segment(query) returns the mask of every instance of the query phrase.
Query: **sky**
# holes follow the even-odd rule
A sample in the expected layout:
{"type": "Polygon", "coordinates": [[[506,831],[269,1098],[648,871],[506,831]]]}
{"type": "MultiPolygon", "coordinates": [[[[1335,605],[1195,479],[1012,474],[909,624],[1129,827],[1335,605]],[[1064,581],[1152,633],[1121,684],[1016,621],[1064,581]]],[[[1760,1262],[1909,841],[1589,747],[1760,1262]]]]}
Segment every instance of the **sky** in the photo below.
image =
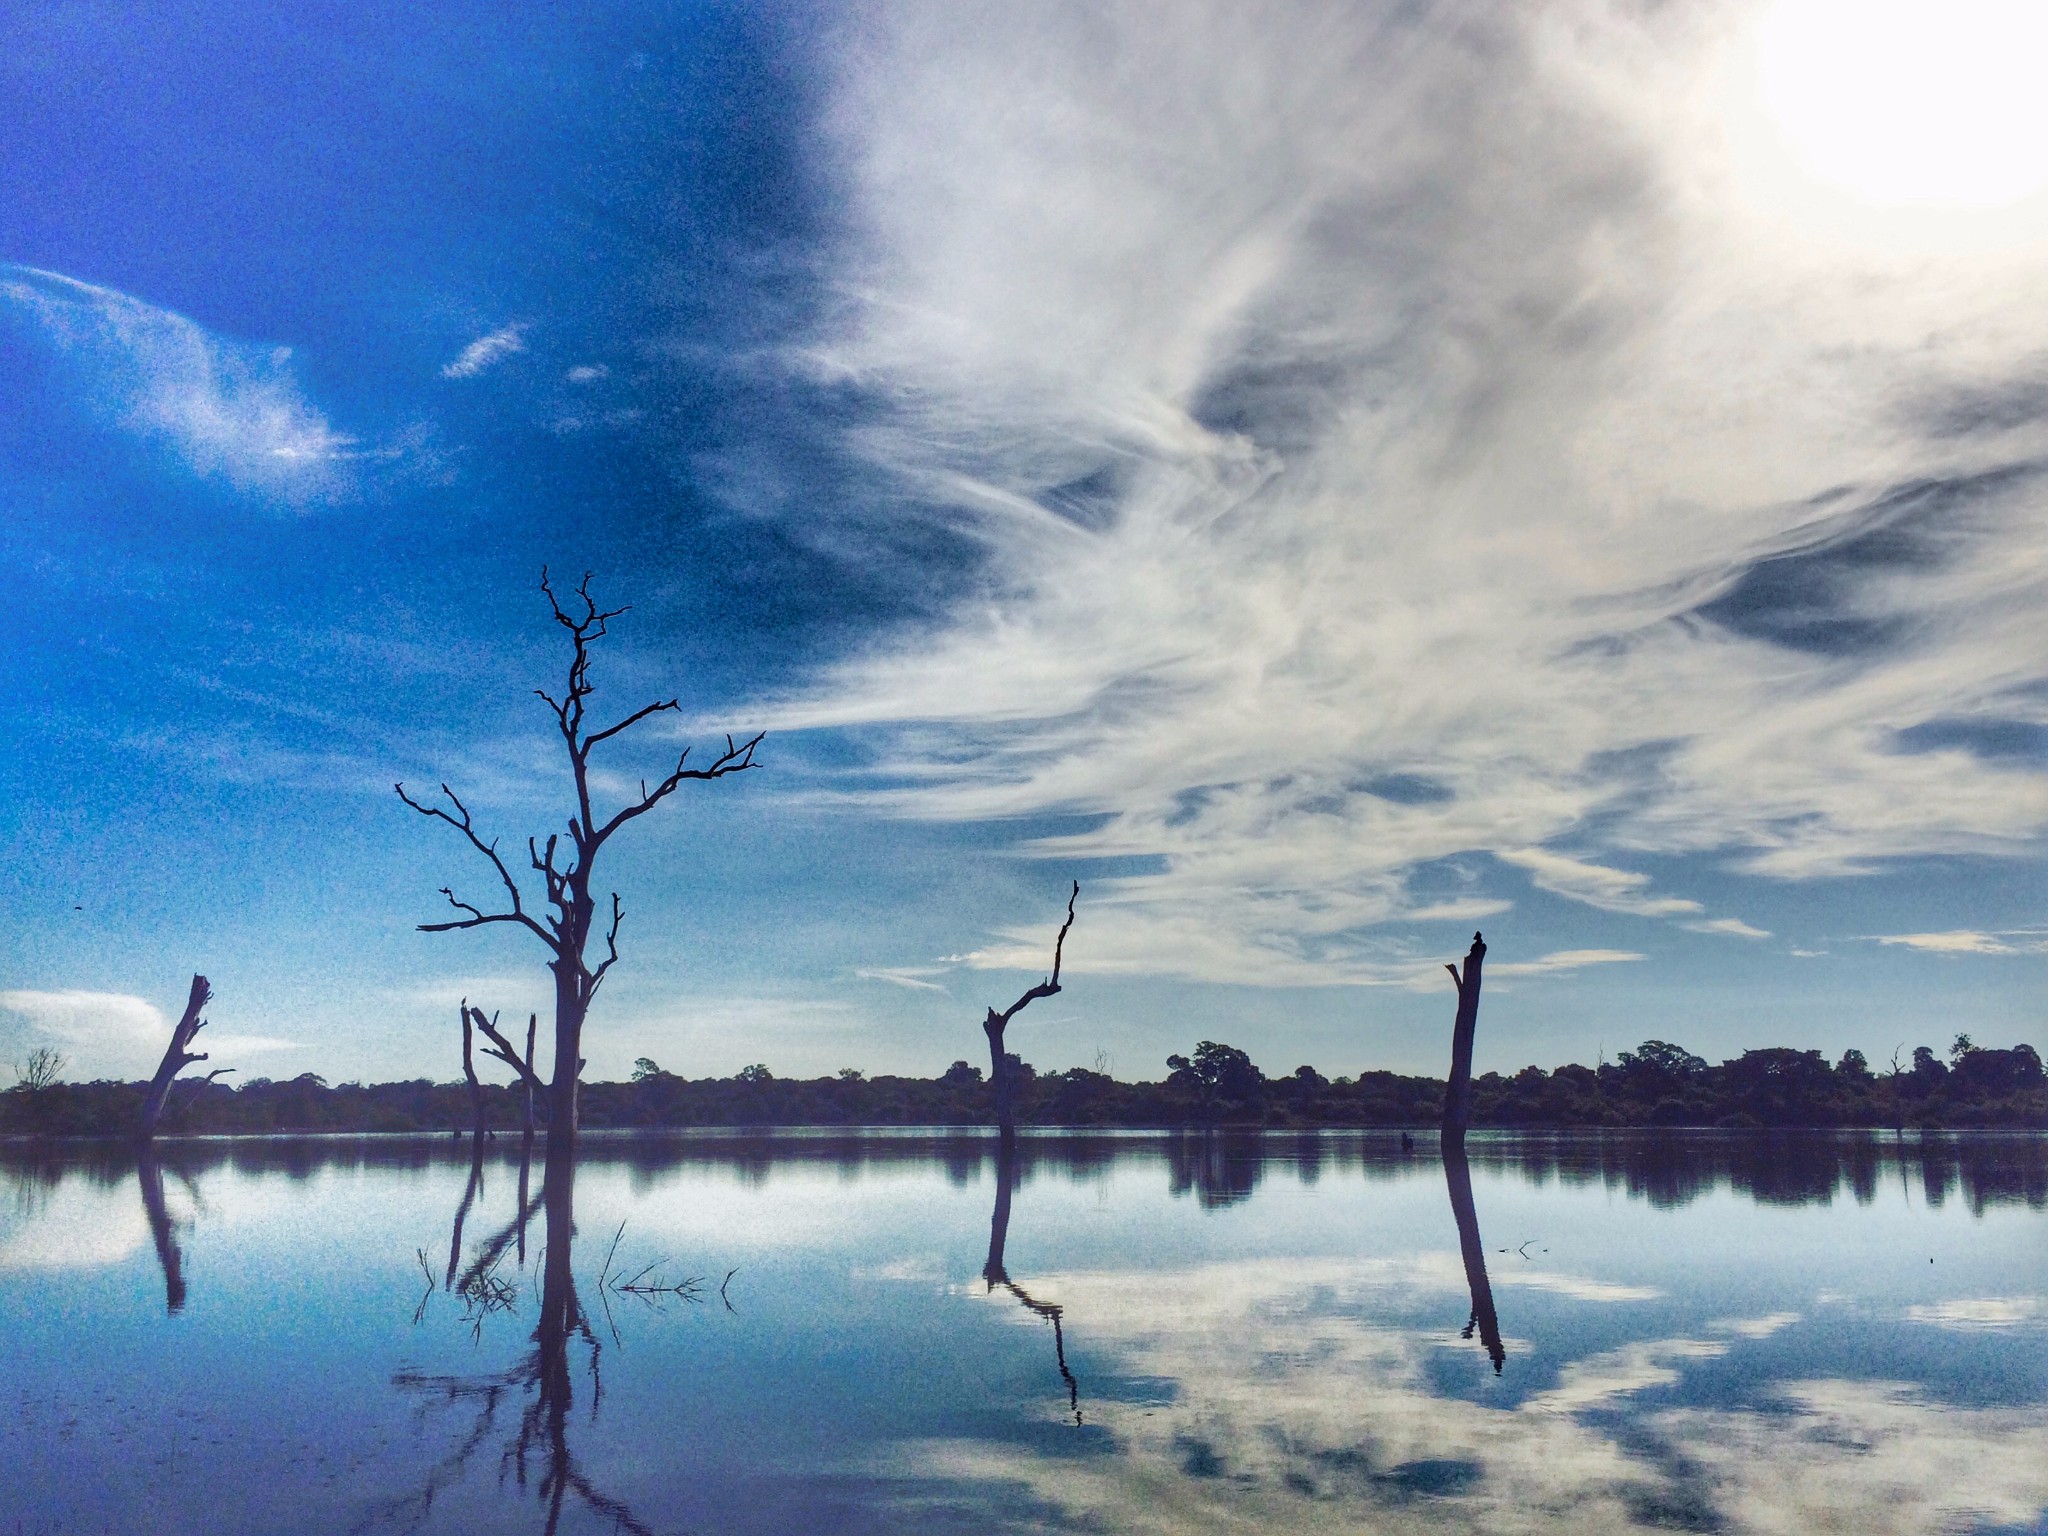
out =
{"type": "Polygon", "coordinates": [[[21,3],[0,14],[0,579],[0,1062],[55,1047],[75,1077],[146,1075],[196,970],[213,980],[212,1059],[247,1076],[456,1077],[461,998],[513,1017],[548,1006],[545,956],[529,935],[416,931],[491,886],[488,866],[391,792],[450,784],[506,848],[564,825],[567,774],[537,687],[559,687],[567,662],[538,585],[543,565],[629,608],[597,655],[598,711],[683,703],[599,751],[614,802],[682,748],[766,729],[756,772],[686,789],[605,848],[597,885],[623,899],[621,953],[585,1037],[593,1077],[648,1055],[681,1074],[920,1071],[985,1054],[978,1019],[1043,975],[1069,880],[1083,886],[1059,995],[1021,1015],[1011,1043],[1036,1065],[1152,1077],[1201,1038],[1243,1045],[1268,1072],[1443,1071],[1455,996],[1440,966],[1487,933],[1479,1069],[1593,1060],[1657,1037],[1717,1060],[1760,1045],[1868,1052],[2048,1037],[2048,109],[2031,76],[2048,20],[2021,0],[1445,3],[591,4],[561,15],[492,5],[21,3]]]}

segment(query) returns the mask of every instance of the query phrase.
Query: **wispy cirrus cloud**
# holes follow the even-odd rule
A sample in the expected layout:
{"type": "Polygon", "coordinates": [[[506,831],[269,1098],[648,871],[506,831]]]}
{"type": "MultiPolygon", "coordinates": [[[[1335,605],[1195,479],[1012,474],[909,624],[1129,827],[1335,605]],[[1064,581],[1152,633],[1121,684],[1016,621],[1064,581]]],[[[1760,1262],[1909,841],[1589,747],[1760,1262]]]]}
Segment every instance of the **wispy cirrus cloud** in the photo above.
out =
{"type": "Polygon", "coordinates": [[[1581,969],[1589,966],[1636,962],[1646,957],[1638,952],[1609,949],[1582,949],[1551,952],[1532,961],[1500,963],[1488,967],[1488,974],[1495,976],[1533,976],[1581,969]]]}
{"type": "MultiPolygon", "coordinates": [[[[457,357],[442,367],[441,376],[448,379],[466,379],[476,377],[510,357],[525,352],[527,348],[524,338],[525,324],[508,324],[474,340],[464,347],[457,357]]],[[[569,376],[602,377],[602,370],[588,371],[572,369],[569,376]]]]}
{"type": "Polygon", "coordinates": [[[360,460],[401,456],[403,449],[367,449],[339,430],[309,401],[295,372],[289,348],[251,346],[218,336],[186,317],[118,291],[27,266],[0,265],[0,295],[77,367],[94,404],[131,432],[169,447],[194,473],[243,491],[294,504],[335,499],[353,492],[360,460]]]}
{"type": "Polygon", "coordinates": [[[870,803],[926,818],[1086,814],[1090,829],[1032,844],[1049,858],[1144,857],[1158,872],[1117,881],[1077,964],[1289,985],[1386,976],[1386,932],[1438,907],[1445,862],[1491,851],[1546,890],[1622,915],[1686,921],[1718,936],[1762,933],[1628,871],[1629,858],[1707,859],[1780,880],[1868,872],[1902,855],[2039,854],[2048,824],[2048,771],[1971,745],[2039,715],[2048,668],[2048,411],[2037,409],[2028,315],[2048,323],[2048,288],[2029,249],[1991,244],[1939,265],[1830,231],[1794,231],[1748,198],[1732,156],[1725,75],[1752,11],[1619,8],[1578,0],[1498,11],[1304,2],[1253,15],[1220,3],[1182,7],[1169,28],[1137,0],[1104,6],[896,5],[838,40],[832,121],[853,234],[839,256],[844,305],[793,365],[868,399],[847,445],[900,490],[893,505],[976,541],[982,575],[937,628],[880,641],[780,704],[777,726],[853,728],[875,753],[870,803]]]}
{"type": "Polygon", "coordinates": [[[911,990],[920,990],[945,993],[945,987],[929,979],[933,976],[944,974],[945,967],[900,966],[859,968],[854,971],[855,978],[876,981],[911,990]]]}

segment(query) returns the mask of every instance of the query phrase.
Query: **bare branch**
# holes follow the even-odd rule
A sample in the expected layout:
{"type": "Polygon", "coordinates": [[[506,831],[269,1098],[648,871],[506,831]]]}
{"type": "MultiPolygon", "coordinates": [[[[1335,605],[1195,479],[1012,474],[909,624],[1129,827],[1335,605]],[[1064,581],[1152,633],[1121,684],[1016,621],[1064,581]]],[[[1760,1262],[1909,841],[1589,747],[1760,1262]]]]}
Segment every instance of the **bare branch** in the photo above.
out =
{"type": "Polygon", "coordinates": [[[1073,883],[1066,916],[1056,939],[1054,966],[1050,977],[1045,981],[1027,990],[1010,1008],[999,1013],[991,1007],[988,1020],[999,1030],[1032,1001],[1059,993],[1061,988],[1058,980],[1062,958],[1064,940],[1074,921],[1074,907],[1079,891],[1078,881],[1073,883]]]}
{"type": "Polygon", "coordinates": [[[622,916],[622,907],[618,893],[614,891],[611,895],[612,917],[606,940],[608,952],[606,959],[592,973],[587,995],[594,996],[605,975],[618,958],[616,942],[622,916]]]}
{"type": "Polygon", "coordinates": [[[412,798],[401,783],[394,783],[394,790],[406,805],[424,816],[444,821],[461,832],[473,847],[487,858],[497,873],[509,897],[511,911],[488,915],[479,908],[457,899],[448,886],[441,889],[452,906],[469,914],[468,918],[439,924],[420,924],[419,931],[441,932],[499,922],[516,922],[529,929],[552,949],[558,949],[557,940],[524,910],[520,889],[496,850],[496,841],[488,843],[481,839],[465,806],[444,781],[440,788],[456,810],[454,815],[439,807],[426,805],[412,798]]]}
{"type": "Polygon", "coordinates": [[[1059,981],[1064,941],[1074,921],[1074,907],[1078,897],[1079,886],[1076,880],[1072,885],[1069,902],[1065,918],[1056,938],[1054,962],[1049,983],[1056,988],[1059,981]]]}
{"type": "Polygon", "coordinates": [[[728,734],[726,751],[706,769],[686,769],[689,748],[679,756],[677,768],[636,804],[623,809],[590,838],[589,847],[593,849],[601,845],[621,826],[651,809],[687,780],[707,781],[754,768],[753,754],[765,736],[765,732],[759,732],[744,743],[736,745],[728,734]]]}
{"type": "Polygon", "coordinates": [[[545,1085],[533,1071],[529,1062],[521,1058],[497,1027],[496,1014],[487,1019],[478,1008],[469,1008],[465,1003],[467,1016],[477,1029],[490,1043],[484,1052],[509,1066],[520,1080],[537,1091],[545,1091],[545,1085]]]}
{"type": "Polygon", "coordinates": [[[660,712],[679,711],[681,707],[678,699],[672,699],[648,704],[612,726],[588,735],[583,740],[583,753],[587,757],[589,750],[597,744],[621,733],[643,719],[660,712]]]}
{"type": "Polygon", "coordinates": [[[1446,963],[1445,968],[1451,975],[1455,986],[1462,992],[1464,983],[1458,969],[1454,964],[1446,963]]]}

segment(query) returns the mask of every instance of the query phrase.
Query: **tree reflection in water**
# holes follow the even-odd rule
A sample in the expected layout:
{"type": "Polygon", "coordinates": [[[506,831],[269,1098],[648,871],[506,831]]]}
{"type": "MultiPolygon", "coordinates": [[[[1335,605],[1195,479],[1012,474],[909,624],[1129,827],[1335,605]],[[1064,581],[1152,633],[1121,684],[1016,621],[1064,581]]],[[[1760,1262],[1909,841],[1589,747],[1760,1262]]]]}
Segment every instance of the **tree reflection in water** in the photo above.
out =
{"type": "Polygon", "coordinates": [[[1070,1409],[1076,1427],[1084,1422],[1078,1403],[1078,1384],[1067,1363],[1064,1352],[1063,1307],[1034,1298],[1008,1276],[1005,1263],[1005,1249],[1014,1187],[1017,1180],[1019,1153],[1015,1139],[1007,1136],[999,1138],[996,1165],[997,1179],[988,1253],[982,1275],[990,1293],[999,1285],[1009,1292],[1030,1312],[1049,1321],[1053,1332],[1058,1372],[1067,1387],[1070,1409]]]}
{"type": "Polygon", "coordinates": [[[1468,1339],[1477,1331],[1498,1376],[1502,1370],[1505,1354],[1484,1257],[1484,1250],[1477,1222],[1469,1165],[1462,1137],[1445,1136],[1441,1147],[1448,1194],[1459,1236],[1462,1259],[1471,1298],[1471,1314],[1461,1336],[1468,1339]]]}
{"type": "MultiPolygon", "coordinates": [[[[593,1423],[602,1403],[601,1345],[578,1293],[573,1267],[575,1167],[557,1159],[545,1172],[541,1192],[530,1202],[522,1200],[512,1220],[482,1244],[454,1286],[474,1319],[479,1285],[489,1280],[508,1250],[516,1244],[523,1262],[525,1226],[536,1205],[544,1212],[544,1244],[540,1258],[539,1312],[529,1351],[507,1370],[475,1376],[442,1375],[406,1370],[392,1377],[395,1387],[421,1397],[423,1417],[439,1410],[468,1410],[475,1415],[453,1450],[431,1469],[422,1490],[374,1508],[356,1531],[392,1525],[411,1531],[424,1528],[441,1493],[463,1479],[477,1453],[491,1440],[507,1404],[518,1404],[519,1416],[499,1454],[500,1477],[509,1473],[522,1493],[531,1485],[545,1508],[545,1533],[555,1536],[571,1495],[623,1532],[653,1536],[652,1529],[623,1501],[595,1487],[580,1466],[570,1442],[569,1427],[579,1378],[587,1374],[593,1423]]],[[[480,1179],[475,1173],[455,1218],[456,1244],[480,1179]]],[[[528,1187],[531,1141],[522,1148],[521,1193],[528,1187]]],[[[516,1302],[516,1286],[492,1293],[516,1302]]]]}
{"type": "MultiPolygon", "coordinates": [[[[136,1171],[143,1208],[165,1284],[167,1315],[175,1315],[183,1309],[187,1293],[183,1269],[183,1257],[176,1230],[165,1200],[163,1168],[152,1146],[145,1142],[138,1145],[136,1171]]],[[[186,1179],[187,1185],[196,1202],[197,1192],[186,1179]]]]}

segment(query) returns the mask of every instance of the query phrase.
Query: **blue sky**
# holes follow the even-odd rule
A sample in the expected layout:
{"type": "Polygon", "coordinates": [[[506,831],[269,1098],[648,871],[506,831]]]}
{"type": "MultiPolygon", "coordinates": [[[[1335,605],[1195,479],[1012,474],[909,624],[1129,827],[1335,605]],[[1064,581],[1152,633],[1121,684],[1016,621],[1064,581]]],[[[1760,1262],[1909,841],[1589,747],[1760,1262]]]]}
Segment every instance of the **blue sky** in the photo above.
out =
{"type": "MultiPolygon", "coordinates": [[[[1700,1051],[2041,1040],[2048,933],[2048,353],[2048,129],[2008,59],[2029,56],[2026,7],[1882,5],[1853,28],[1838,0],[1666,9],[1560,1],[1535,7],[1146,5],[588,6],[569,19],[478,6],[19,5],[0,23],[0,704],[11,749],[0,762],[0,1058],[55,1043],[83,1074],[145,1072],[193,969],[214,979],[216,1057],[251,1075],[452,1076],[457,998],[516,1013],[545,1003],[539,952],[502,934],[420,935],[444,883],[477,881],[464,849],[400,807],[389,785],[450,780],[512,845],[565,813],[539,687],[563,667],[536,583],[544,561],[634,608],[599,659],[600,703],[683,697],[682,740],[767,727],[759,773],[690,791],[607,850],[628,920],[588,1041],[600,1077],[647,1053],[678,1072],[934,1070],[981,1047],[976,1020],[1041,970],[1067,879],[1084,882],[1065,994],[1028,1015],[1027,1057],[1149,1076],[1200,1037],[1242,1043],[1267,1070],[1441,1069],[1452,996],[1439,968],[1482,926],[1493,946],[1481,1066],[1588,1059],[1656,1035],[1700,1051]]],[[[613,758],[621,789],[675,750],[665,724],[613,758]]]]}

